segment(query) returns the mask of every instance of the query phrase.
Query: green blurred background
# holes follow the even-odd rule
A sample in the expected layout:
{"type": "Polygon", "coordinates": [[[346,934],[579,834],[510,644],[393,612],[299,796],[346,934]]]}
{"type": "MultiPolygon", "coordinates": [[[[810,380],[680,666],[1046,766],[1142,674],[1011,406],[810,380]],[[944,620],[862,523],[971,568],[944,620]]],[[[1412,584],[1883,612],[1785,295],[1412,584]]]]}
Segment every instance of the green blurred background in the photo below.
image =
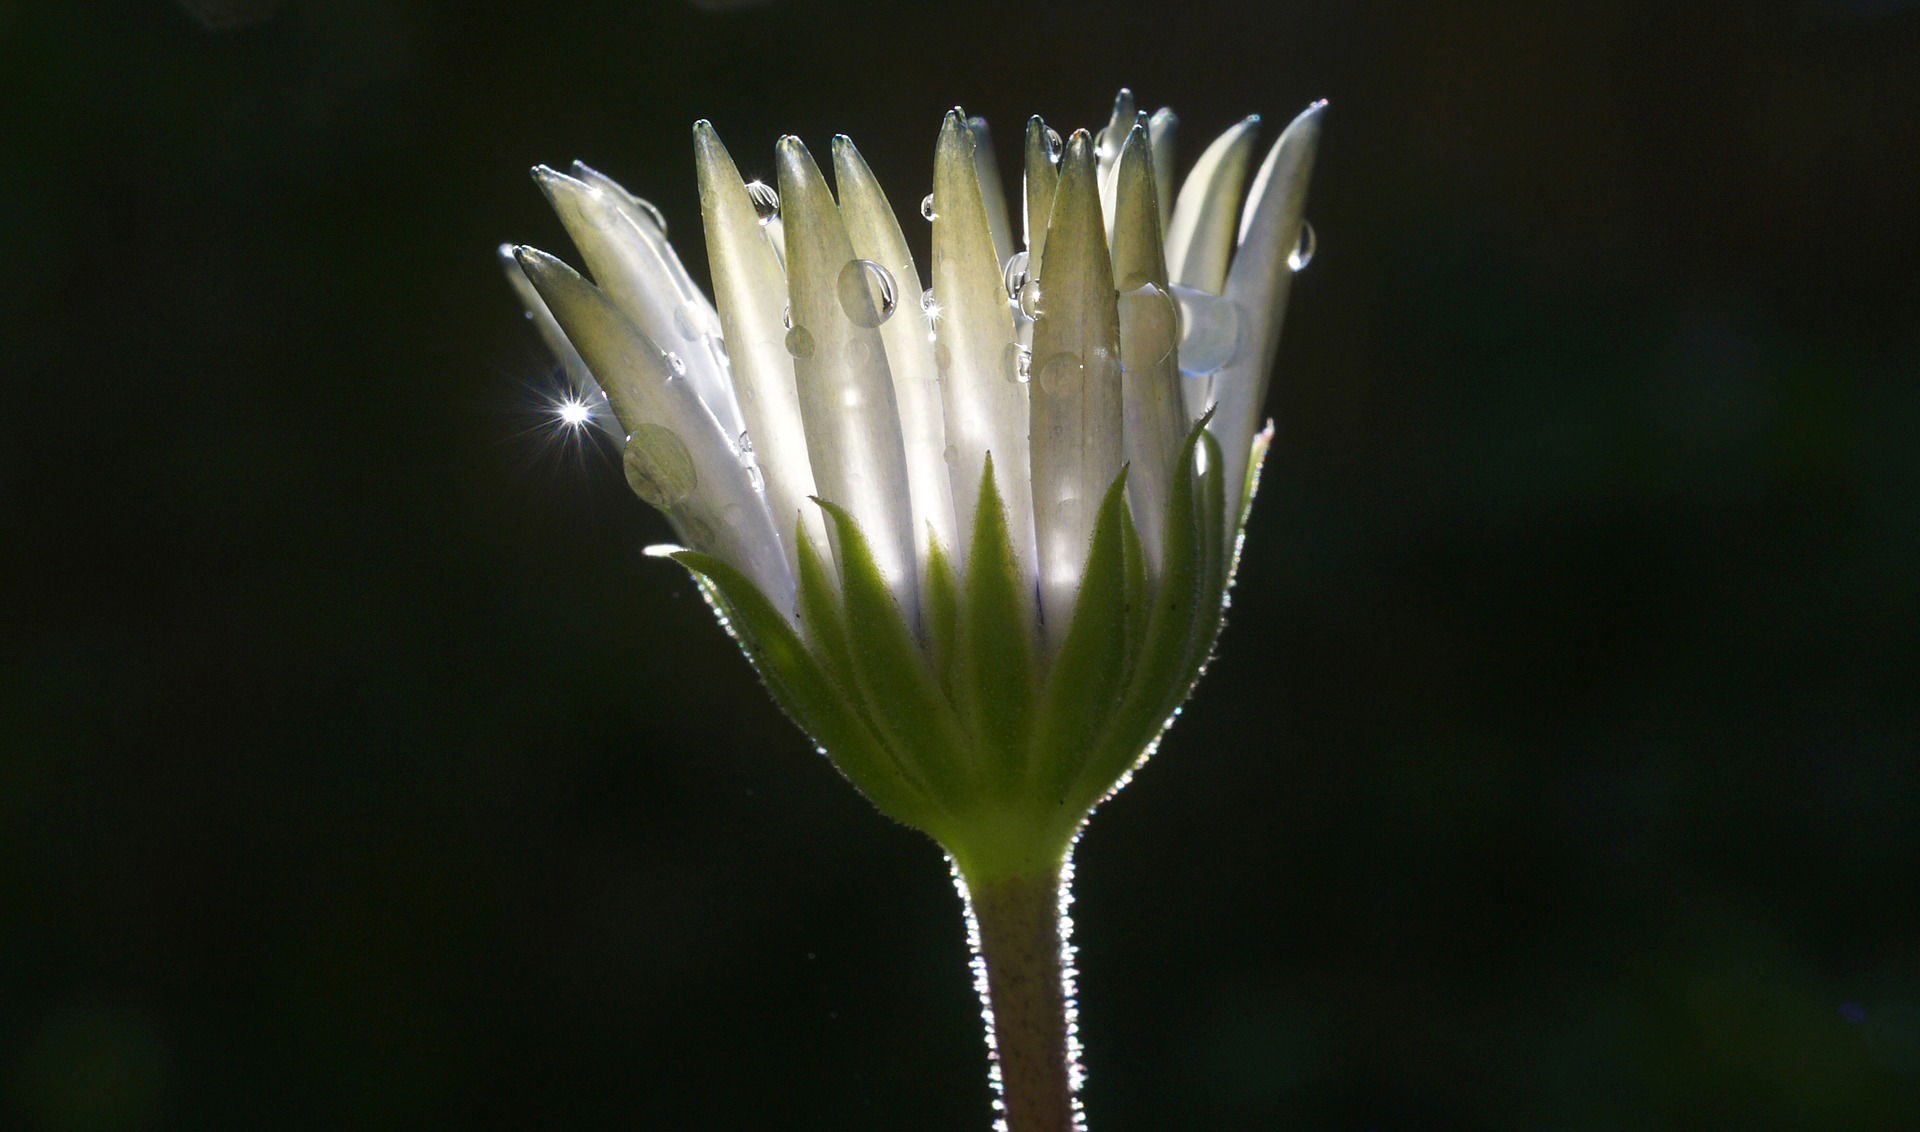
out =
{"type": "Polygon", "coordinates": [[[549,443],[538,429],[543,360],[491,260],[501,239],[572,252],[523,170],[580,156],[658,202],[703,275],[687,126],[711,116],[749,172],[768,173],[775,136],[852,133],[904,208],[925,192],[939,114],[956,101],[1000,124],[1003,165],[1025,115],[1096,126],[1119,84],[1183,114],[1184,155],[1248,110],[1281,122],[1316,96],[1334,101],[1310,204],[1321,254],[1297,282],[1270,409],[1279,426],[1220,658],[1156,761],[1098,817],[1078,856],[1088,1106],[1096,1130],[1920,1128],[1920,270],[1920,6],[1904,2],[1125,4],[548,3],[205,0],[95,6],[24,0],[0,6],[0,373],[0,1128],[77,1130],[267,1128],[984,1129],[989,1111],[957,902],[932,847],[870,813],[771,706],[682,575],[637,553],[666,532],[605,461],[549,443]]]}

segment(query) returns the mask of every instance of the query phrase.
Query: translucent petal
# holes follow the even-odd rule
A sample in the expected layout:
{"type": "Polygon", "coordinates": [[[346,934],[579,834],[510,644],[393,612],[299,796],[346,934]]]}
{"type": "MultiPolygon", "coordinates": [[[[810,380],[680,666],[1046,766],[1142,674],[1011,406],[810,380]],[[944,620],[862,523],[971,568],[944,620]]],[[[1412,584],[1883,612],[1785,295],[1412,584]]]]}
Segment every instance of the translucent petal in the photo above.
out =
{"type": "Polygon", "coordinates": [[[724,400],[729,411],[714,410],[724,426],[744,430],[744,422],[734,396],[719,318],[711,300],[693,279],[667,235],[664,215],[650,202],[631,193],[612,178],[576,159],[569,168],[576,178],[611,195],[637,231],[654,249],[664,266],[683,305],[675,312],[675,331],[688,348],[670,347],[691,358],[695,354],[707,355],[725,388],[724,400]]]}
{"type": "Polygon", "coordinates": [[[1014,253],[1010,223],[1006,186],[1000,175],[988,122],[984,117],[968,117],[967,125],[975,140],[974,156],[984,204],[998,259],[1003,263],[1014,253]]]}
{"type": "Polygon", "coordinates": [[[1159,190],[1160,223],[1163,235],[1169,225],[1174,196],[1174,176],[1176,147],[1178,130],[1178,117],[1170,108],[1162,107],[1154,112],[1149,120],[1149,132],[1153,157],[1154,181],[1159,190]]]}
{"type": "Polygon", "coordinates": [[[880,264],[893,274],[900,292],[901,309],[879,327],[891,372],[905,456],[916,547],[930,535],[944,548],[955,548],[956,521],[945,455],[946,439],[941,397],[934,364],[930,314],[920,306],[922,282],[899,222],[876,179],[850,139],[842,135],[834,139],[835,180],[842,214],[855,255],[880,264]]]}
{"type": "MultiPolygon", "coordinates": [[[[761,228],[758,216],[737,168],[709,123],[703,120],[694,126],[694,143],[710,269],[732,375],[733,388],[765,483],[767,499],[778,531],[791,533],[796,517],[817,546],[825,547],[825,527],[817,508],[807,501],[815,492],[784,323],[787,293],[785,275],[761,228]]],[[[790,567],[797,561],[791,547],[787,554],[790,567]]]]}
{"type": "MultiPolygon", "coordinates": [[[[905,461],[891,375],[879,333],[880,315],[869,286],[870,271],[854,253],[836,203],[810,153],[797,137],[787,136],[775,148],[783,213],[792,335],[808,335],[811,348],[792,352],[799,403],[817,495],[847,511],[865,534],[877,565],[911,623],[918,618],[917,568],[905,461]]],[[[897,286],[884,303],[897,303],[897,286]]]]}
{"type": "Polygon", "coordinates": [[[1167,232],[1166,247],[1172,283],[1218,294],[1224,286],[1238,219],[1242,188],[1260,119],[1253,114],[1226,131],[1206,148],[1181,188],[1167,232]]]}
{"type": "Polygon", "coordinates": [[[1039,116],[1028,120],[1025,143],[1024,198],[1026,247],[1029,254],[1028,269],[1030,277],[1040,270],[1044,247],[1046,227],[1050,216],[1052,199],[1058,176],[1056,145],[1058,137],[1039,116]]]}
{"type": "Polygon", "coordinates": [[[725,366],[711,346],[712,334],[718,329],[703,298],[696,304],[682,294],[653,213],[641,211],[632,195],[590,184],[538,165],[531,172],[581,254],[597,285],[658,345],[683,360],[683,374],[731,436],[743,427],[725,366]]]}
{"type": "Polygon", "coordinates": [[[1118,301],[1126,462],[1129,468],[1128,494],[1151,575],[1159,575],[1169,490],[1188,427],[1175,352],[1178,326],[1162,248],[1154,163],[1146,130],[1136,127],[1123,150],[1116,174],[1116,212],[1113,222],[1113,273],[1119,293],[1118,301]]]}
{"type": "Polygon", "coordinates": [[[623,425],[630,433],[626,462],[637,491],[668,515],[691,544],[739,566],[782,608],[791,607],[792,576],[765,502],[736,457],[730,438],[687,381],[678,379],[662,351],[609,297],[556,258],[528,247],[515,250],[523,270],[589,366],[604,379],[604,387],[623,425]]]}
{"type": "Polygon", "coordinates": [[[1104,216],[1110,225],[1113,214],[1113,181],[1120,153],[1126,138],[1140,117],[1136,102],[1131,89],[1122,88],[1116,96],[1108,122],[1094,137],[1100,199],[1104,216]]]}
{"type": "Polygon", "coordinates": [[[1239,306],[1249,331],[1240,355],[1223,368],[1215,383],[1218,411],[1210,428],[1223,447],[1223,481],[1228,492],[1227,523],[1239,523],[1252,438],[1259,426],[1278,344],[1292,272],[1288,257],[1297,240],[1325,103],[1317,102],[1293,120],[1265,158],[1250,193],[1243,235],[1225,286],[1225,297],[1239,306]]]}
{"type": "Polygon", "coordinates": [[[962,553],[969,543],[985,455],[991,451],[1011,526],[1010,539],[1019,568],[1032,578],[1035,567],[1028,449],[1027,386],[1014,380],[1007,364],[1014,340],[1013,323],[977,177],[971,133],[957,109],[946,116],[935,152],[932,288],[942,313],[935,326],[935,355],[944,405],[950,480],[962,536],[955,545],[962,553]]]}
{"type": "Polygon", "coordinates": [[[1068,142],[1051,213],[1044,273],[1039,281],[1041,314],[1034,326],[1031,437],[1034,518],[1039,551],[1041,611],[1046,638],[1056,647],[1068,627],[1101,501],[1122,467],[1124,442],[1116,295],[1101,207],[1093,140],[1083,129],[1068,142]]]}

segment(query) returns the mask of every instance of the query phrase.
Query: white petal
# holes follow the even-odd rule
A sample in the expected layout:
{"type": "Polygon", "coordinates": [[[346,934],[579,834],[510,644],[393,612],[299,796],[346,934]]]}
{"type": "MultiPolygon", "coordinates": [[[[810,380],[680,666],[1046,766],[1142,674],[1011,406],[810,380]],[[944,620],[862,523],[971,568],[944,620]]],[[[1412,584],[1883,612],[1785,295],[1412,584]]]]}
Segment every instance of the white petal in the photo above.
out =
{"type": "Polygon", "coordinates": [[[1220,135],[1202,154],[1180,190],[1167,233],[1166,247],[1172,283],[1218,294],[1224,286],[1238,219],[1242,188],[1260,120],[1257,115],[1247,117],[1220,135]]]}
{"type": "Polygon", "coordinates": [[[1229,502],[1228,523],[1238,525],[1251,442],[1260,422],[1277,349],[1292,272],[1288,257],[1297,240],[1325,103],[1319,101],[1295,118],[1266,156],[1250,194],[1242,239],[1225,286],[1225,297],[1239,307],[1246,329],[1240,354],[1222,370],[1215,384],[1218,410],[1210,427],[1221,443],[1229,502]]]}
{"type": "Polygon", "coordinates": [[[576,159],[569,168],[576,178],[611,195],[639,233],[655,249],[683,303],[682,311],[676,314],[676,333],[692,347],[692,352],[708,355],[725,388],[724,400],[729,411],[715,410],[724,427],[745,426],[734,396],[719,318],[711,300],[693,279],[668,237],[665,218],[652,203],[630,192],[613,179],[576,159]]]}
{"type": "Polygon", "coordinates": [[[1026,247],[1029,257],[1027,266],[1029,277],[1038,273],[1043,256],[1046,228],[1050,217],[1052,198],[1058,178],[1058,153],[1054,151],[1059,138],[1040,117],[1034,116],[1028,120],[1025,140],[1024,205],[1026,247]]]}
{"type": "Polygon", "coordinates": [[[1110,227],[1113,215],[1113,186],[1120,153],[1127,136],[1140,118],[1136,101],[1130,89],[1122,88],[1116,96],[1108,123],[1094,136],[1098,174],[1099,196],[1103,214],[1110,227]]]}
{"type": "Polygon", "coordinates": [[[657,213],[641,210],[636,199],[602,177],[595,186],[540,165],[532,173],[577,247],[597,285],[656,343],[679,359],[685,377],[732,436],[743,427],[724,363],[712,345],[719,326],[704,298],[690,299],[683,294],[676,276],[677,257],[672,257],[657,223],[657,213]]]}
{"type": "MultiPolygon", "coordinates": [[[[758,215],[735,165],[708,122],[695,123],[694,142],[710,268],[732,374],[733,386],[758,464],[764,475],[767,499],[783,541],[790,541],[797,521],[819,549],[827,546],[823,518],[808,498],[815,492],[784,323],[787,294],[785,275],[760,226],[758,215]]],[[[796,548],[787,547],[788,565],[797,570],[796,548]]]]}
{"type": "Polygon", "coordinates": [[[978,116],[968,118],[967,125],[974,138],[974,152],[975,164],[981,187],[982,199],[993,236],[997,257],[1003,264],[1014,252],[1007,200],[1007,188],[1000,175],[987,120],[978,116]]]}
{"type": "Polygon", "coordinates": [[[898,306],[899,288],[888,278],[893,293],[875,301],[875,270],[855,256],[836,203],[812,157],[797,137],[787,136],[775,148],[783,213],[792,329],[789,341],[805,335],[806,347],[791,350],[808,450],[818,496],[846,509],[859,524],[910,625],[918,617],[918,573],[900,425],[886,353],[878,331],[881,316],[898,306]]]}
{"type": "Polygon", "coordinates": [[[1118,303],[1128,496],[1151,574],[1157,577],[1162,560],[1167,502],[1188,424],[1175,351],[1178,328],[1162,247],[1154,160],[1146,129],[1135,128],[1122,152],[1115,179],[1116,214],[1113,220],[1113,273],[1119,293],[1118,303]]]}
{"type": "Polygon", "coordinates": [[[1176,147],[1179,117],[1169,108],[1163,107],[1154,112],[1149,121],[1150,138],[1153,157],[1154,178],[1159,194],[1160,221],[1163,237],[1169,225],[1174,197],[1174,176],[1176,147]]]}
{"type": "Polygon", "coordinates": [[[780,609],[792,609],[793,581],[768,509],[735,454],[731,440],[688,382],[677,378],[663,352],[605,294],[554,257],[530,248],[515,249],[523,270],[589,366],[600,376],[621,422],[630,433],[627,458],[631,480],[637,463],[646,473],[643,496],[669,516],[692,546],[727,560],[751,577],[780,609]]]}
{"type": "Polygon", "coordinates": [[[932,335],[922,303],[922,282],[897,217],[879,185],[850,139],[842,135],[834,139],[835,180],[842,214],[855,255],[882,264],[896,279],[900,309],[879,328],[892,378],[905,456],[916,547],[930,535],[950,555],[956,546],[956,522],[946,459],[944,417],[934,363],[932,335]]]}
{"type": "Polygon", "coordinates": [[[1116,296],[1101,208],[1093,140],[1083,129],[1068,142],[1051,213],[1037,319],[1033,331],[1031,438],[1034,518],[1039,552],[1041,609],[1046,638],[1056,647],[1063,638],[1077,597],[1101,500],[1121,469],[1124,451],[1122,398],[1116,296]]]}
{"type": "Polygon", "coordinates": [[[945,117],[936,150],[933,204],[933,282],[942,316],[936,324],[935,359],[941,382],[952,489],[960,534],[954,554],[963,561],[969,546],[985,456],[992,452],[997,486],[1008,515],[1010,540],[1017,563],[1031,577],[1035,567],[1028,446],[1027,386],[1013,379],[1013,321],[977,177],[971,132],[957,109],[945,117]]]}

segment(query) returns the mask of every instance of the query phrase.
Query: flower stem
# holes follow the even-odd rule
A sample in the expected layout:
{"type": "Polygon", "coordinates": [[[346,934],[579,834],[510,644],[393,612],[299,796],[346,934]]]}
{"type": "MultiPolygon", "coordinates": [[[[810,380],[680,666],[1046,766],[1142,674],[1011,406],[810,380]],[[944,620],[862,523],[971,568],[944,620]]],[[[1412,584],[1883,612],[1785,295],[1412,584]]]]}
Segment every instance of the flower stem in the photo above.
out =
{"type": "Polygon", "coordinates": [[[963,896],[968,902],[975,977],[987,1022],[992,1071],[1003,1108],[1005,1132],[1073,1132],[1079,1128],[1077,1090],[1081,1073],[1074,1024],[1072,973],[1065,944],[1069,922],[1064,913],[1070,866],[1033,875],[975,880],[959,875],[963,896]]]}

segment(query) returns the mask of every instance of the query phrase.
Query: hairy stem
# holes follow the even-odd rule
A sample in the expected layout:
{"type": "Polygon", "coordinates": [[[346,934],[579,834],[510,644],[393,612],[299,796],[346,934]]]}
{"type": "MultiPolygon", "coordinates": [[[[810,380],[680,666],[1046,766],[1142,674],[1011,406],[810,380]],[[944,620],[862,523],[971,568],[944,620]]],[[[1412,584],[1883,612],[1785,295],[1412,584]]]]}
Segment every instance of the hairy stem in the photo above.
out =
{"type": "Polygon", "coordinates": [[[968,900],[976,989],[980,991],[987,1024],[992,1076],[1004,1111],[998,1127],[1010,1132],[1073,1132],[1081,1127],[1077,1091],[1081,1074],[1074,1031],[1073,976],[1066,944],[1065,900],[1071,869],[1065,863],[1059,870],[1030,875],[975,880],[961,875],[962,896],[968,900]]]}

